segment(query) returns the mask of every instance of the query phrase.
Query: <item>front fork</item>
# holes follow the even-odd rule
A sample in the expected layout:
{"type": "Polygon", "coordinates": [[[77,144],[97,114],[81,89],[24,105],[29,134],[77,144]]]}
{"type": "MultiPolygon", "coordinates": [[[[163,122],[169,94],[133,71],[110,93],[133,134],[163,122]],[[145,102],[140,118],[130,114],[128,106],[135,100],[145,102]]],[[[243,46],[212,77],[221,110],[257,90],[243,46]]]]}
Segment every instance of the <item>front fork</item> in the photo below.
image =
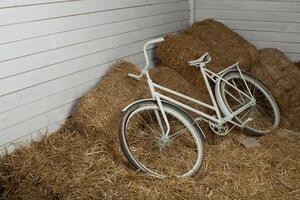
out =
{"type": "Polygon", "coordinates": [[[156,109],[155,114],[157,119],[160,126],[160,127],[162,134],[162,140],[167,140],[170,132],[170,125],[164,109],[160,98],[159,96],[156,96],[156,100],[158,104],[159,108],[160,111],[163,118],[163,121],[162,120],[160,116],[159,110],[158,112],[156,109]],[[166,125],[166,131],[165,129],[163,124],[167,124],[166,125]],[[164,123],[163,122],[164,121],[164,123]]]}
{"type": "Polygon", "coordinates": [[[160,97],[155,91],[152,80],[150,78],[148,73],[146,73],[148,86],[149,86],[151,94],[153,99],[155,99],[158,105],[159,109],[159,111],[155,110],[155,114],[161,130],[162,134],[162,140],[167,140],[170,132],[170,125],[165,111],[160,97]],[[164,124],[166,125],[166,131],[164,125],[164,124]],[[161,117],[161,116],[162,114],[163,119],[163,121],[161,117]],[[160,114],[161,112],[161,115],[160,114]],[[164,123],[163,122],[164,120],[164,123]]]}

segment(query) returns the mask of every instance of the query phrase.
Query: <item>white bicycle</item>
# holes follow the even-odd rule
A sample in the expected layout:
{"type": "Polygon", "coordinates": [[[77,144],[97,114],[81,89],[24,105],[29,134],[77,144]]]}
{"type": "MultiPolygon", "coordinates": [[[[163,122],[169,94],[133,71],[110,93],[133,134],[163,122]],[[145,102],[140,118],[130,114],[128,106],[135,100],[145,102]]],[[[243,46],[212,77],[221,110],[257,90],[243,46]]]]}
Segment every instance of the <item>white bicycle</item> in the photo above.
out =
{"type": "Polygon", "coordinates": [[[202,130],[196,122],[203,120],[208,123],[213,132],[222,136],[226,135],[231,131],[233,127],[239,127],[247,132],[246,133],[259,136],[267,133],[278,126],[280,121],[280,115],[278,107],[274,99],[264,86],[262,82],[247,72],[240,70],[238,63],[227,68],[216,74],[205,67],[212,60],[207,52],[199,58],[189,62],[189,65],[197,68],[202,73],[212,104],[210,105],[152,82],[148,72],[149,60],[146,51],[148,45],[156,43],[163,42],[164,38],[159,38],[147,42],[144,47],[144,53],[146,61],[146,65],[140,75],[129,74],[129,76],[137,80],[146,75],[148,85],[151,92],[152,98],[148,99],[142,99],[132,103],[122,110],[123,116],[120,127],[120,142],[121,148],[127,159],[133,166],[142,171],[161,178],[173,176],[180,177],[187,177],[191,176],[201,167],[203,160],[203,143],[205,140],[205,136],[202,130]],[[177,100],[171,98],[158,91],[163,91],[196,104],[203,106],[213,111],[214,115],[207,114],[177,100]],[[198,117],[194,119],[185,111],[196,113],[198,117]],[[211,85],[213,83],[215,87],[213,92],[211,85]],[[231,128],[227,125],[231,123],[231,128]]]}

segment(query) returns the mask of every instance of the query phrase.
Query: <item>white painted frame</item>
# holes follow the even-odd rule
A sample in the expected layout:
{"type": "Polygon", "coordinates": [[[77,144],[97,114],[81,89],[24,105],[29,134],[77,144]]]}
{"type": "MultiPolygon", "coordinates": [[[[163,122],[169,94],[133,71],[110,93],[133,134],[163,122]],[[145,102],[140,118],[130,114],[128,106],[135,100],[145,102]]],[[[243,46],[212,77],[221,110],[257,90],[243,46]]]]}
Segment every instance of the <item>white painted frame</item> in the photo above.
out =
{"type": "MultiPolygon", "coordinates": [[[[147,79],[148,86],[150,90],[152,98],[156,100],[165,122],[167,127],[166,131],[163,130],[162,122],[159,114],[156,110],[156,116],[163,132],[163,137],[167,138],[170,131],[170,126],[165,112],[162,103],[161,99],[168,101],[172,103],[177,106],[181,107],[195,113],[201,117],[196,118],[195,121],[202,119],[207,122],[211,122],[220,126],[221,126],[225,123],[229,122],[236,126],[240,127],[244,127],[251,119],[247,119],[242,123],[233,121],[233,118],[253,105],[255,105],[255,101],[240,69],[237,63],[219,72],[220,73],[215,73],[206,68],[206,64],[211,61],[211,59],[208,53],[206,53],[198,59],[193,61],[188,62],[190,65],[199,68],[203,76],[205,84],[207,88],[212,104],[213,105],[208,104],[185,95],[170,89],[162,86],[153,82],[150,76],[148,71],[149,65],[149,59],[147,53],[147,47],[151,44],[159,43],[164,41],[163,37],[148,41],[144,46],[144,54],[146,61],[146,66],[142,71],[140,75],[128,74],[131,77],[138,80],[145,75],[147,79]],[[239,109],[228,115],[223,113],[224,117],[222,117],[220,109],[209,83],[208,78],[215,82],[223,81],[230,86],[249,99],[250,101],[239,109]],[[246,94],[240,90],[234,85],[223,79],[222,75],[227,72],[235,67],[240,74],[245,84],[250,96],[246,94]],[[205,107],[215,112],[216,116],[207,114],[181,102],[164,95],[156,91],[157,89],[164,91],[192,102],[205,107]]],[[[228,91],[224,91],[230,95],[231,95],[228,91]]]]}

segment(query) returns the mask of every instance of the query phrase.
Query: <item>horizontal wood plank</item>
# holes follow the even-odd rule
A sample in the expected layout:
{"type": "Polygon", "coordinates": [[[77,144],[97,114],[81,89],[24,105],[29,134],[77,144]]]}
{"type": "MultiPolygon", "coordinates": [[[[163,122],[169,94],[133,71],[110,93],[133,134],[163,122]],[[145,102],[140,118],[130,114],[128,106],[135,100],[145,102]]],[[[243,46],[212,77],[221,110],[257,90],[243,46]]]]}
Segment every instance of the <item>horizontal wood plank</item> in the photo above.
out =
{"type": "Polygon", "coordinates": [[[0,8],[4,8],[13,7],[27,6],[31,5],[44,4],[55,3],[60,2],[73,1],[77,1],[75,0],[1,0],[0,3],[0,8]]]}
{"type": "Polygon", "coordinates": [[[246,39],[253,43],[259,48],[269,47],[277,48],[284,52],[292,61],[299,60],[300,48],[300,1],[261,0],[249,0],[245,1],[233,0],[226,0],[222,1],[212,0],[196,0],[196,19],[201,20],[209,18],[212,18],[223,23],[238,33],[246,39]]]}
{"type": "Polygon", "coordinates": [[[235,31],[244,37],[245,39],[250,40],[266,41],[273,42],[277,42],[296,43],[300,43],[300,34],[298,33],[279,32],[263,31],[257,31],[251,30],[251,31],[235,29],[235,31]]]}
{"type": "Polygon", "coordinates": [[[82,15],[75,15],[64,17],[54,18],[46,20],[40,20],[27,23],[24,23],[7,26],[0,26],[0,44],[7,43],[48,35],[74,30],[86,28],[122,21],[150,16],[158,15],[164,13],[170,13],[178,11],[187,11],[189,8],[187,3],[183,1],[177,2],[171,2],[163,4],[157,4],[146,6],[142,6],[123,9],[111,10],[105,11],[103,12],[89,13],[82,15]]]}
{"type": "Polygon", "coordinates": [[[132,32],[97,40],[82,44],[76,45],[69,47],[63,49],[63,54],[59,54],[56,50],[55,55],[49,57],[49,55],[45,58],[59,60],[60,55],[64,62],[60,65],[53,65],[45,67],[32,71],[0,80],[0,85],[3,85],[0,88],[0,95],[5,95],[9,93],[21,90],[45,82],[49,81],[56,78],[64,76],[86,69],[86,65],[83,65],[76,67],[77,61],[69,57],[70,62],[65,62],[67,56],[70,57],[81,57],[82,52],[89,54],[91,54],[109,49],[115,48],[129,44],[135,41],[137,41],[157,35],[157,33],[165,33],[165,34],[176,31],[176,30],[180,30],[187,26],[187,21],[182,21],[169,24],[162,25],[150,28],[132,32]]]}
{"type": "Polygon", "coordinates": [[[140,18],[124,21],[97,26],[59,33],[20,41],[6,44],[0,45],[1,52],[0,53],[0,62],[30,55],[51,50],[65,47],[78,44],[95,40],[113,35],[117,35],[121,33],[137,31],[146,27],[161,25],[184,20],[188,20],[188,14],[185,10],[180,12],[175,12],[140,18]]]}
{"type": "MultiPolygon", "coordinates": [[[[251,31],[251,30],[259,32],[260,31],[278,32],[289,33],[300,33],[300,27],[299,23],[294,23],[270,22],[254,21],[234,20],[227,20],[215,18],[214,19],[225,24],[231,28],[231,29],[238,30],[247,30],[251,31]]],[[[202,20],[207,19],[207,17],[197,17],[197,20],[202,20]]]]}
{"type": "Polygon", "coordinates": [[[13,7],[12,8],[0,9],[0,26],[11,24],[19,23],[23,23],[32,21],[41,20],[60,17],[90,13],[95,12],[101,12],[106,10],[119,9],[133,7],[149,5],[156,4],[161,4],[165,3],[179,1],[177,0],[131,0],[127,1],[115,0],[109,1],[89,0],[79,1],[66,1],[59,3],[45,4],[41,4],[29,6],[13,7]]]}
{"type": "Polygon", "coordinates": [[[203,17],[210,18],[224,19],[231,20],[247,20],[258,21],[279,22],[295,22],[299,23],[300,21],[300,13],[284,12],[269,12],[261,11],[229,10],[225,10],[205,9],[197,9],[196,12],[196,16],[203,18],[203,17]]]}
{"type": "Polygon", "coordinates": [[[246,1],[236,0],[226,0],[222,1],[218,0],[196,0],[196,8],[199,9],[210,9],[231,10],[246,10],[261,11],[292,12],[300,12],[300,7],[299,3],[295,2],[285,1],[268,1],[262,0],[264,1],[250,0],[246,1]]]}

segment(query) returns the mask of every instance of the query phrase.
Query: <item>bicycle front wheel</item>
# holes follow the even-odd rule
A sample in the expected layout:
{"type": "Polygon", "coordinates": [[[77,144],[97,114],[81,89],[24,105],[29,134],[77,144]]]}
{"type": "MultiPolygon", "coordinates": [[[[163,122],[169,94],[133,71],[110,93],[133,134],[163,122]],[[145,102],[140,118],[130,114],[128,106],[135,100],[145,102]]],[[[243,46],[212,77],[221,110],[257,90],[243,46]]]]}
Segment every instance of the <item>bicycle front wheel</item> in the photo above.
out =
{"type": "Polygon", "coordinates": [[[158,120],[157,116],[162,117],[158,105],[154,102],[143,102],[126,111],[122,120],[120,130],[120,142],[121,148],[127,159],[133,166],[140,170],[161,178],[170,177],[185,177],[192,176],[201,166],[203,158],[203,150],[202,141],[197,131],[192,124],[179,109],[174,106],[163,103],[164,109],[166,114],[171,128],[169,136],[167,139],[162,137],[162,130],[166,129],[165,123],[161,126],[158,120]]]}
{"type": "Polygon", "coordinates": [[[220,81],[220,84],[216,86],[216,95],[218,104],[220,108],[226,116],[230,115],[232,113],[248,103],[249,103],[250,99],[234,88],[235,87],[241,91],[249,96],[252,95],[255,100],[255,104],[243,112],[234,117],[240,123],[242,123],[249,118],[254,119],[245,125],[246,133],[257,136],[263,135],[269,132],[274,128],[278,127],[280,120],[280,115],[278,107],[273,97],[259,80],[252,76],[246,73],[243,74],[245,82],[238,71],[231,71],[223,76],[224,81],[220,81]],[[227,84],[226,81],[232,85],[227,84]]]}

